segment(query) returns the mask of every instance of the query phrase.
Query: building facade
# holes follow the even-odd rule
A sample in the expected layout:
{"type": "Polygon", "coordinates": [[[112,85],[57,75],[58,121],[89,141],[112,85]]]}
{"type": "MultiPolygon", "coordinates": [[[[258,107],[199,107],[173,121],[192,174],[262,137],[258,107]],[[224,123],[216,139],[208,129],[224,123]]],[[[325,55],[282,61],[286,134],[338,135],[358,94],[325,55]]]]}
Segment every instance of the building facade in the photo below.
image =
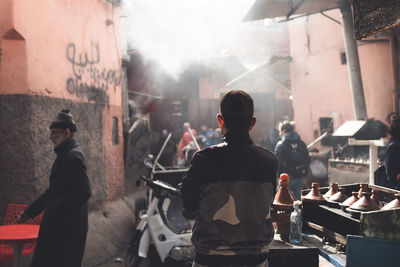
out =
{"type": "Polygon", "coordinates": [[[106,0],[97,1],[51,0],[40,1],[3,0],[0,4],[0,136],[0,214],[4,214],[8,203],[21,203],[28,204],[48,187],[50,169],[55,156],[49,137],[49,125],[61,110],[67,108],[74,117],[78,130],[74,137],[81,146],[84,153],[93,193],[89,203],[92,209],[106,201],[117,199],[123,195],[124,187],[122,112],[121,37],[121,9],[118,1],[106,0]]]}
{"type": "MultiPolygon", "coordinates": [[[[340,11],[336,9],[324,13],[325,15],[317,14],[295,19],[289,22],[291,53],[292,60],[290,66],[290,71],[293,96],[294,118],[296,122],[296,128],[306,143],[310,143],[321,134],[321,123],[331,119],[335,130],[346,121],[355,119],[350,83],[342,30],[340,11]]],[[[394,79],[392,45],[391,37],[383,35],[378,37],[358,41],[358,48],[363,85],[368,118],[378,119],[384,122],[387,115],[395,109],[394,79]]]]}

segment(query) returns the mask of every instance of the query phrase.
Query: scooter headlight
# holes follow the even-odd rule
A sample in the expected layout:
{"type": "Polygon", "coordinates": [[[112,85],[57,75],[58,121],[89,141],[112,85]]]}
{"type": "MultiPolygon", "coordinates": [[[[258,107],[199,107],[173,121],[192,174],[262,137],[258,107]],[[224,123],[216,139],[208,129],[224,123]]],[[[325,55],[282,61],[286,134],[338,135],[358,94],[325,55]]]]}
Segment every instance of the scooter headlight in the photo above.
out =
{"type": "Polygon", "coordinates": [[[169,254],[171,258],[178,261],[183,260],[194,260],[194,247],[192,246],[176,246],[174,247],[173,247],[169,254]]]}

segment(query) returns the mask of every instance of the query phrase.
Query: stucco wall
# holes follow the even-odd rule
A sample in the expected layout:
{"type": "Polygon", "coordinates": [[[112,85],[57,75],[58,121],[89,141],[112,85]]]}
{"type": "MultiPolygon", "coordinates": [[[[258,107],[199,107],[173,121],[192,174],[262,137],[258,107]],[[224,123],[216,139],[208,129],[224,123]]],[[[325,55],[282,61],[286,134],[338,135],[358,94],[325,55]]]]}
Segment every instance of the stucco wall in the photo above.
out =
{"type": "Polygon", "coordinates": [[[122,111],[122,107],[118,107],[109,105],[111,106],[106,106],[103,112],[103,144],[104,148],[107,153],[105,153],[105,161],[107,168],[105,169],[106,173],[105,174],[107,178],[106,190],[107,194],[107,200],[114,200],[119,198],[124,195],[124,177],[123,140],[122,121],[121,117],[122,111]],[[118,144],[113,143],[112,136],[113,122],[113,118],[116,118],[118,121],[118,144]]]}
{"type": "MultiPolygon", "coordinates": [[[[75,101],[96,102],[104,102],[111,105],[121,106],[120,65],[120,52],[121,37],[120,8],[113,8],[109,1],[48,0],[39,2],[31,0],[5,0],[1,2],[12,2],[9,18],[10,22],[0,26],[0,37],[7,40],[6,33],[15,30],[26,42],[27,66],[28,70],[27,75],[28,88],[17,88],[14,82],[7,82],[8,87],[2,86],[16,69],[11,69],[3,62],[2,66],[3,80],[0,84],[0,92],[5,93],[34,93],[54,97],[70,99],[75,101]]],[[[17,54],[15,53],[3,53],[3,58],[6,59],[17,54]]]]}
{"type": "MultiPolygon", "coordinates": [[[[309,143],[320,135],[319,117],[332,117],[334,121],[334,130],[346,121],[355,119],[353,108],[349,77],[347,64],[341,64],[341,53],[345,52],[341,25],[321,15],[313,15],[306,18],[300,18],[289,22],[292,63],[290,67],[291,81],[293,93],[294,116],[297,130],[305,141],[309,143]]],[[[392,110],[392,72],[389,42],[359,43],[359,53],[368,117],[384,121],[385,116],[392,110]]],[[[334,10],[326,13],[337,20],[341,20],[339,10],[334,10]]]]}
{"type": "Polygon", "coordinates": [[[92,1],[64,0],[2,0],[0,4],[0,46],[2,53],[0,61],[0,126],[2,130],[0,136],[0,217],[4,214],[4,208],[9,202],[29,203],[48,186],[49,169],[55,157],[52,146],[48,139],[49,132],[48,125],[63,108],[69,108],[79,126],[76,138],[81,145],[87,159],[88,171],[93,191],[90,207],[95,207],[106,201],[121,197],[124,192],[123,148],[122,131],[121,60],[120,56],[121,38],[121,7],[112,4],[119,1],[106,0],[92,1]],[[114,144],[112,140],[113,118],[118,121],[118,143],[114,144]]]}
{"type": "Polygon", "coordinates": [[[93,104],[81,103],[75,103],[71,101],[40,96],[18,95],[0,95],[0,128],[4,129],[0,133],[0,212],[3,216],[8,203],[16,203],[29,204],[48,187],[50,170],[55,157],[52,144],[49,138],[49,125],[56,117],[61,107],[70,109],[78,128],[75,138],[80,145],[85,157],[89,177],[93,193],[89,203],[92,209],[107,200],[106,191],[106,159],[102,133],[103,125],[102,106],[93,104]]]}

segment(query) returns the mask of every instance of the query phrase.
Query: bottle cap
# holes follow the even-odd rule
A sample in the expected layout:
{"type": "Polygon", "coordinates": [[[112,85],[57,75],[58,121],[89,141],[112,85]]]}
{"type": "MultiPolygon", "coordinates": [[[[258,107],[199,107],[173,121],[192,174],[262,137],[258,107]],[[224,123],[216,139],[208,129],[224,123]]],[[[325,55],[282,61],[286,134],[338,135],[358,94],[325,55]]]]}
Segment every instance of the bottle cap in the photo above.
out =
{"type": "Polygon", "coordinates": [[[289,181],[289,175],[286,173],[282,173],[280,176],[280,180],[283,181],[289,181]]]}

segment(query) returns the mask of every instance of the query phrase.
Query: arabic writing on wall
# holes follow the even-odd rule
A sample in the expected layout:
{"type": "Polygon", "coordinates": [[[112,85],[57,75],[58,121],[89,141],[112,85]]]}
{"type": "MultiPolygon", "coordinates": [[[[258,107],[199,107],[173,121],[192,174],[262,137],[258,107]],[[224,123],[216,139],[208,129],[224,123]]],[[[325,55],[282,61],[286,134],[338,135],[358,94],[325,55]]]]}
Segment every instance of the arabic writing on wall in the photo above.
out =
{"type": "Polygon", "coordinates": [[[66,84],[66,88],[69,93],[82,99],[86,98],[89,102],[93,101],[97,103],[108,104],[109,102],[109,97],[108,93],[109,87],[119,85],[120,81],[119,71],[99,67],[100,61],[100,52],[98,43],[95,44],[91,43],[90,55],[87,53],[77,55],[76,51],[76,47],[74,43],[67,44],[66,52],[67,60],[71,63],[73,75],[73,77],[68,78],[66,84]]]}

